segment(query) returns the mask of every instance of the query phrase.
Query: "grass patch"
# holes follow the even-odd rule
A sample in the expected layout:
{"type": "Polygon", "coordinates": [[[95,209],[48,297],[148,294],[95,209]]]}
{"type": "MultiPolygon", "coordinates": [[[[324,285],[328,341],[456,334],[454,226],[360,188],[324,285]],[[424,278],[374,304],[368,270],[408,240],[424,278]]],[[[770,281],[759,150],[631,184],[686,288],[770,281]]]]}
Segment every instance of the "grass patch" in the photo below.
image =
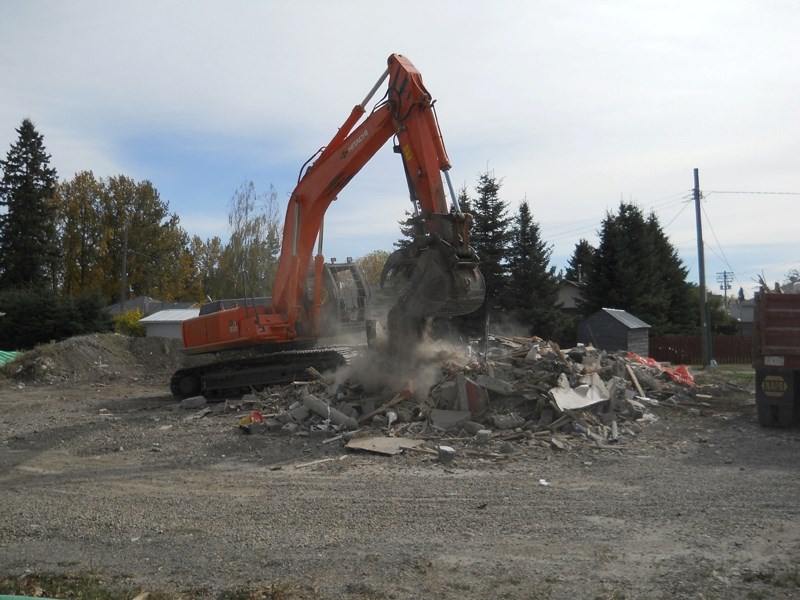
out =
{"type": "MultiPolygon", "coordinates": [[[[118,587],[113,581],[108,581],[95,574],[63,573],[65,574],[43,573],[39,574],[27,574],[20,577],[6,576],[0,578],[0,593],[4,594],[54,598],[68,598],[72,600],[131,600],[141,593],[142,589],[127,589],[118,587]]],[[[150,594],[149,600],[165,600],[170,597],[162,594],[150,594]]]]}
{"type": "MultiPolygon", "coordinates": [[[[179,592],[162,592],[130,587],[124,583],[126,578],[107,579],[95,574],[79,573],[41,573],[18,576],[0,576],[0,595],[14,595],[75,600],[132,600],[144,592],[148,591],[148,600],[184,600],[195,597],[208,595],[208,590],[186,590],[179,592]]],[[[320,599],[319,591],[306,587],[299,587],[289,583],[277,582],[276,583],[253,585],[220,592],[218,596],[221,600],[305,600],[320,599]]],[[[376,596],[364,596],[369,599],[376,596]]]]}
{"type": "MultiPolygon", "coordinates": [[[[248,586],[220,592],[218,596],[219,600],[307,600],[318,599],[321,597],[318,590],[308,587],[303,587],[287,582],[274,582],[267,584],[253,584],[248,586]]],[[[181,595],[174,600],[186,597],[181,595]]]]}
{"type": "Polygon", "coordinates": [[[749,569],[742,572],[742,579],[746,582],[760,582],[771,586],[783,588],[795,587],[800,588],[800,571],[784,572],[778,572],[770,570],[751,570],[749,569]]]}
{"type": "Polygon", "coordinates": [[[345,587],[346,592],[351,595],[356,594],[358,598],[365,600],[384,600],[387,596],[379,591],[364,583],[348,583],[345,587]]]}

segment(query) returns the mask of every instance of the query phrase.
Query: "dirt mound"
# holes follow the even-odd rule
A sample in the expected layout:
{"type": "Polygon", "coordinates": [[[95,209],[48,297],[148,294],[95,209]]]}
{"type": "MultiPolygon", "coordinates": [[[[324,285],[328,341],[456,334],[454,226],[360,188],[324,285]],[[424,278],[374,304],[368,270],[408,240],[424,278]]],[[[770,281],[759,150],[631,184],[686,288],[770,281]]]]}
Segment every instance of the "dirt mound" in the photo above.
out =
{"type": "Polygon", "coordinates": [[[161,338],[137,338],[114,334],[93,334],[70,338],[61,342],[38,346],[4,367],[3,372],[15,380],[36,384],[49,384],[59,382],[105,381],[117,379],[138,378],[169,373],[184,365],[186,358],[180,351],[180,341],[161,338]]]}

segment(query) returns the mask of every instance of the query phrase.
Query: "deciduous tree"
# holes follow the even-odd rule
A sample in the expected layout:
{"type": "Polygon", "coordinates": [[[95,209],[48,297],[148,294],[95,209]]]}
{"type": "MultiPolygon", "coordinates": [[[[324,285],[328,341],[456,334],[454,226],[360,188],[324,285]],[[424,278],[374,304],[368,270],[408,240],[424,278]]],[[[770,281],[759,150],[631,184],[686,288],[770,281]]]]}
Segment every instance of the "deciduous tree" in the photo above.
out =
{"type": "Polygon", "coordinates": [[[220,271],[222,279],[220,286],[224,296],[261,296],[271,293],[274,283],[281,244],[282,228],[276,190],[272,185],[267,193],[259,194],[252,180],[242,184],[232,197],[228,219],[231,236],[222,253],[220,271]]]}
{"type": "Polygon", "coordinates": [[[62,182],[58,185],[56,197],[59,237],[62,249],[60,272],[61,290],[63,294],[69,296],[102,289],[105,280],[110,276],[116,279],[116,274],[105,273],[103,269],[104,256],[107,251],[107,239],[102,217],[104,186],[102,180],[96,179],[91,171],[85,171],[75,175],[73,180],[62,182]]]}
{"type": "Polygon", "coordinates": [[[372,286],[378,286],[380,282],[380,277],[384,266],[390,254],[389,252],[382,250],[375,250],[356,260],[356,263],[361,267],[364,272],[368,282],[372,286]]]}

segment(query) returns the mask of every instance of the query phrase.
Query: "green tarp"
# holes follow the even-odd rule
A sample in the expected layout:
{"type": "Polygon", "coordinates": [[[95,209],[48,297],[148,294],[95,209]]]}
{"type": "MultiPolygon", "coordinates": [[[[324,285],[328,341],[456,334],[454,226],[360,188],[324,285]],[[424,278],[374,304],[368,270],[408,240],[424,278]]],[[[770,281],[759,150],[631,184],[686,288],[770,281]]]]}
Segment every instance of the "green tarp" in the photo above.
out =
{"type": "Polygon", "coordinates": [[[10,351],[4,351],[0,350],[0,366],[12,361],[21,354],[20,352],[10,351]]]}

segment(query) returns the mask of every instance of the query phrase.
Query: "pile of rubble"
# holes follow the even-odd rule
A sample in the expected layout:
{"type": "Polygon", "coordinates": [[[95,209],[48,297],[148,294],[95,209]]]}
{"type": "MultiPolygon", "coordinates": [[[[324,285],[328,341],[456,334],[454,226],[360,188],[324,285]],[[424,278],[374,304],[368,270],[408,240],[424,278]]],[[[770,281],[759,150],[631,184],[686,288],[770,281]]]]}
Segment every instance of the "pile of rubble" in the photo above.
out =
{"type": "MultiPolygon", "coordinates": [[[[226,403],[226,410],[238,411],[240,429],[245,433],[276,432],[299,435],[328,432],[327,442],[340,440],[349,447],[391,454],[410,448],[438,455],[444,462],[453,456],[459,443],[475,456],[502,457],[514,452],[520,443],[566,449],[580,443],[612,448],[641,431],[642,426],[657,419],[648,408],[654,404],[687,402],[694,398],[694,380],[685,367],[667,368],[650,359],[623,353],[611,354],[586,345],[563,351],[554,343],[535,338],[510,338],[492,335],[492,348],[480,354],[473,349],[438,349],[434,358],[421,364],[433,365],[428,370],[418,366],[410,376],[400,373],[396,384],[380,387],[368,385],[369,375],[391,366],[374,364],[374,357],[364,356],[342,372],[323,375],[311,369],[312,380],[248,395],[226,403]]],[[[186,408],[194,406],[191,398],[183,401],[186,408]]]]}

